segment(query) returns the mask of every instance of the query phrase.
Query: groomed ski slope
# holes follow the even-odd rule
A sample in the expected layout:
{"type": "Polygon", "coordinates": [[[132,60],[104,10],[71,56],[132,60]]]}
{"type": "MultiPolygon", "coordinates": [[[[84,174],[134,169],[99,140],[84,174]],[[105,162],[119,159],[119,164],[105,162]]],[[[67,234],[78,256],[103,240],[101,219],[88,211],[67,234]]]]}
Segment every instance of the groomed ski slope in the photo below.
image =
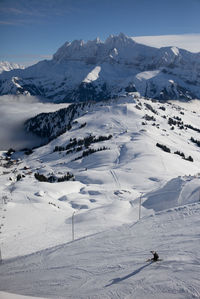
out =
{"type": "Polygon", "coordinates": [[[167,210],[142,219],[136,223],[127,225],[89,236],[26,256],[5,260],[0,268],[1,274],[0,278],[1,290],[26,295],[53,298],[107,298],[139,298],[143,299],[194,298],[200,298],[200,285],[199,281],[200,263],[200,244],[199,240],[200,212],[200,203],[188,205],[167,210]],[[156,248],[163,261],[153,263],[145,261],[151,256],[149,251],[156,248]]]}

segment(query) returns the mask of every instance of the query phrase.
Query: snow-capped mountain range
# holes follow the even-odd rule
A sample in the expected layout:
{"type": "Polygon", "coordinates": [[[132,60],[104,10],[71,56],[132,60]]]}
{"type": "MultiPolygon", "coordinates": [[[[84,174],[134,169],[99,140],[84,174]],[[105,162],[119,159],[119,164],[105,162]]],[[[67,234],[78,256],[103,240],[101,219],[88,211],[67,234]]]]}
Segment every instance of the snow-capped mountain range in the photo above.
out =
{"type": "Polygon", "coordinates": [[[0,74],[4,72],[4,71],[8,71],[6,72],[16,69],[24,69],[25,67],[21,65],[18,64],[5,61],[0,61],[0,74]]]}
{"type": "Polygon", "coordinates": [[[103,100],[116,97],[120,95],[124,95],[128,92],[136,92],[143,96],[161,100],[176,99],[188,100],[196,98],[200,98],[200,53],[192,53],[176,47],[164,47],[160,49],[136,43],[133,38],[127,36],[121,33],[117,36],[109,36],[104,43],[98,39],[91,41],[85,42],[81,40],[76,40],[72,42],[66,42],[53,56],[53,60],[45,60],[38,63],[23,70],[13,70],[0,75],[0,94],[28,94],[41,96],[55,102],[68,102],[93,101],[103,100]]]}

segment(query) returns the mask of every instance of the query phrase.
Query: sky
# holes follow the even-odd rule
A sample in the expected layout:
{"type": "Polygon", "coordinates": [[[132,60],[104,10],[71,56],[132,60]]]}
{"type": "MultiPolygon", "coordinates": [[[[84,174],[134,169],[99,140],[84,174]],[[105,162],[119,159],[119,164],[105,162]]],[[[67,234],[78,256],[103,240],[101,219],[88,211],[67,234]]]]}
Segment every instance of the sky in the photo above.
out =
{"type": "MultiPolygon", "coordinates": [[[[99,36],[101,40],[105,40],[111,34],[117,35],[121,32],[129,36],[144,36],[184,34],[191,34],[200,33],[200,20],[199,16],[200,8],[200,0],[95,0],[0,0],[0,61],[8,61],[27,65],[43,59],[50,59],[53,54],[67,41],[72,41],[75,39],[92,40],[99,36]]],[[[196,36],[200,39],[200,35],[196,36]]]]}

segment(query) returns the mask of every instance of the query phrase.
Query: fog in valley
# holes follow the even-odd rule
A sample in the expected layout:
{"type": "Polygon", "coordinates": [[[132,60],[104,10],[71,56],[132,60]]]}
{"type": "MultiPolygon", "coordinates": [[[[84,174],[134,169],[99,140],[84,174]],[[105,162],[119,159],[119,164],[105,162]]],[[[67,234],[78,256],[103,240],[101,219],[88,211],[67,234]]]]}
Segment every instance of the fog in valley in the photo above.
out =
{"type": "Polygon", "coordinates": [[[27,147],[31,147],[38,146],[46,141],[32,134],[25,132],[24,127],[24,122],[28,119],[40,113],[45,112],[51,112],[68,106],[68,104],[60,104],[42,103],[37,97],[29,96],[19,96],[5,95],[0,97],[0,150],[7,150],[12,147],[13,149],[18,150],[27,147]]]}

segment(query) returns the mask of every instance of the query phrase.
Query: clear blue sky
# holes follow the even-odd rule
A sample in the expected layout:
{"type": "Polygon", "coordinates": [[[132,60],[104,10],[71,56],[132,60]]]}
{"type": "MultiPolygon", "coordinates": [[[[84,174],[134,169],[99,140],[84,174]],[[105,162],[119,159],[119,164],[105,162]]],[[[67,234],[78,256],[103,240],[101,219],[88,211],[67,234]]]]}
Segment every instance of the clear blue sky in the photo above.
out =
{"type": "Polygon", "coordinates": [[[87,40],[99,37],[103,40],[110,34],[118,34],[122,32],[129,36],[154,35],[180,34],[193,33],[200,33],[200,0],[0,0],[0,61],[5,60],[24,64],[43,59],[54,53],[64,42],[79,39],[87,40]]]}

